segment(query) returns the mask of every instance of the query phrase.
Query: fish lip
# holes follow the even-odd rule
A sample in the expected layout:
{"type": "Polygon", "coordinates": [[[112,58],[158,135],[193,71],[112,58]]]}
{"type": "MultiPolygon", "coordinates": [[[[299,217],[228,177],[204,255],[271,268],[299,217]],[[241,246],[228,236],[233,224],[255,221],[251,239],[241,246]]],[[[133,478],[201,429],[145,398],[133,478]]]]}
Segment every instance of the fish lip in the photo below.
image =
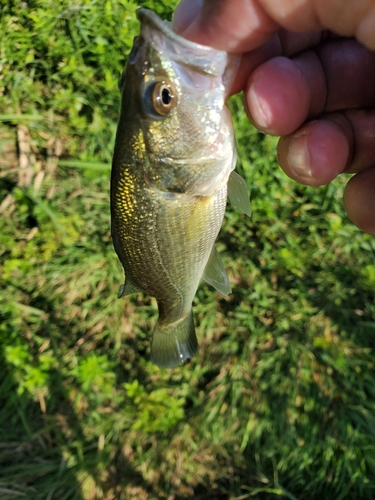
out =
{"type": "Polygon", "coordinates": [[[155,13],[148,9],[143,7],[139,7],[136,11],[137,18],[141,23],[145,22],[153,25],[170,39],[176,42],[180,45],[190,49],[199,50],[207,54],[209,53],[217,55],[224,54],[228,54],[224,51],[222,51],[209,46],[204,45],[193,42],[175,33],[171,27],[173,25],[169,21],[163,20],[155,13]]]}
{"type": "Polygon", "coordinates": [[[238,68],[240,57],[211,47],[193,42],[182,37],[174,32],[169,22],[159,18],[158,15],[148,9],[142,7],[137,10],[137,17],[141,24],[141,36],[145,40],[167,59],[201,73],[217,78],[221,78],[225,86],[230,74],[235,74],[238,68]]]}

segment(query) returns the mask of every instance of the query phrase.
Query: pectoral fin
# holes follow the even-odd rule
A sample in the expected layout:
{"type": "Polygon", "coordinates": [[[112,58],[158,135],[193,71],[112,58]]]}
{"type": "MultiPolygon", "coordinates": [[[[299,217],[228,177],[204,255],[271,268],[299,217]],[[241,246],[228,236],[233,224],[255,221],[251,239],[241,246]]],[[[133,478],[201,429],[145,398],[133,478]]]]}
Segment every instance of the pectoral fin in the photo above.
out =
{"type": "Polygon", "coordinates": [[[228,196],[233,207],[240,212],[245,214],[251,217],[251,211],[249,191],[248,187],[245,181],[238,173],[233,170],[230,175],[228,183],[228,196]]]}
{"type": "Polygon", "coordinates": [[[121,285],[120,285],[118,293],[117,298],[121,298],[128,295],[142,291],[137,287],[137,286],[133,284],[131,280],[127,279],[126,279],[125,283],[121,285]]]}
{"type": "Polygon", "coordinates": [[[215,246],[212,249],[210,256],[205,268],[202,278],[213,287],[222,294],[226,296],[231,293],[230,283],[220,256],[215,246]]]}

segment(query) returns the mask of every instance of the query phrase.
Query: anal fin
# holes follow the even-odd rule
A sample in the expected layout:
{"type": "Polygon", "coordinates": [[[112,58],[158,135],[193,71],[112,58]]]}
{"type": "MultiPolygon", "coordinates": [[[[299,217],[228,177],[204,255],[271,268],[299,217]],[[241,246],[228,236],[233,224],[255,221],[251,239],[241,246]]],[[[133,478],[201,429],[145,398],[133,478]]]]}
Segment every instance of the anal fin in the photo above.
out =
{"type": "Polygon", "coordinates": [[[136,285],[134,285],[132,281],[128,279],[126,279],[124,284],[120,285],[119,290],[117,296],[117,298],[121,298],[128,295],[135,293],[137,293],[141,291],[136,285]]]}
{"type": "Polygon", "coordinates": [[[251,217],[251,210],[249,190],[247,185],[245,181],[238,173],[233,170],[230,175],[228,182],[228,197],[233,207],[240,212],[245,214],[251,217]]]}
{"type": "Polygon", "coordinates": [[[204,270],[202,278],[219,292],[225,296],[229,295],[231,292],[231,288],[230,283],[220,256],[215,246],[212,249],[209,259],[204,270]]]}

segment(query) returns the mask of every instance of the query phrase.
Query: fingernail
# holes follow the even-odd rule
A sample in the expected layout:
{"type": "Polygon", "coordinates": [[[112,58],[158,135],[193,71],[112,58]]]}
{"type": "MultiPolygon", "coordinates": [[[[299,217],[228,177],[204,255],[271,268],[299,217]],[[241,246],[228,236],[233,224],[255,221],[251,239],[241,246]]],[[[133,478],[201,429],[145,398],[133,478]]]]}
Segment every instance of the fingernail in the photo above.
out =
{"type": "Polygon", "coordinates": [[[308,133],[304,132],[295,137],[291,142],[289,146],[287,159],[290,167],[299,177],[312,178],[311,163],[311,159],[309,151],[307,145],[307,134],[308,133]]]}
{"type": "Polygon", "coordinates": [[[193,22],[197,18],[203,4],[203,0],[182,0],[176,7],[173,19],[173,30],[177,33],[182,34],[193,22]]]}

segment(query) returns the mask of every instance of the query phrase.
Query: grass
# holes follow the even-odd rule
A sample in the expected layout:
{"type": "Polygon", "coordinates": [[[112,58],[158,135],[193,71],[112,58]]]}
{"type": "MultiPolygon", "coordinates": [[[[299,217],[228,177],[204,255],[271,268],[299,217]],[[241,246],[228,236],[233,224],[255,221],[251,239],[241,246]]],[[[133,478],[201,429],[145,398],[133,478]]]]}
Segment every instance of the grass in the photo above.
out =
{"type": "MultiPolygon", "coordinates": [[[[0,305],[0,497],[6,500],[18,498],[51,499],[268,499],[374,498],[375,491],[375,293],[375,241],[358,230],[346,219],[341,200],[345,177],[319,189],[303,187],[286,178],[275,162],[275,138],[266,137],[249,127],[239,97],[231,100],[240,157],[238,168],[251,188],[253,216],[248,218],[228,209],[218,243],[234,292],[226,299],[202,282],[194,304],[200,343],[200,354],[185,366],[161,371],[149,363],[149,339],[156,317],[155,301],[140,295],[117,301],[116,296],[123,272],[111,245],[109,225],[109,171],[119,103],[117,81],[138,28],[135,18],[136,3],[124,0],[93,1],[43,0],[9,3],[1,11],[0,150],[0,305]]],[[[140,2],[169,18],[176,2],[140,2]]]]}

